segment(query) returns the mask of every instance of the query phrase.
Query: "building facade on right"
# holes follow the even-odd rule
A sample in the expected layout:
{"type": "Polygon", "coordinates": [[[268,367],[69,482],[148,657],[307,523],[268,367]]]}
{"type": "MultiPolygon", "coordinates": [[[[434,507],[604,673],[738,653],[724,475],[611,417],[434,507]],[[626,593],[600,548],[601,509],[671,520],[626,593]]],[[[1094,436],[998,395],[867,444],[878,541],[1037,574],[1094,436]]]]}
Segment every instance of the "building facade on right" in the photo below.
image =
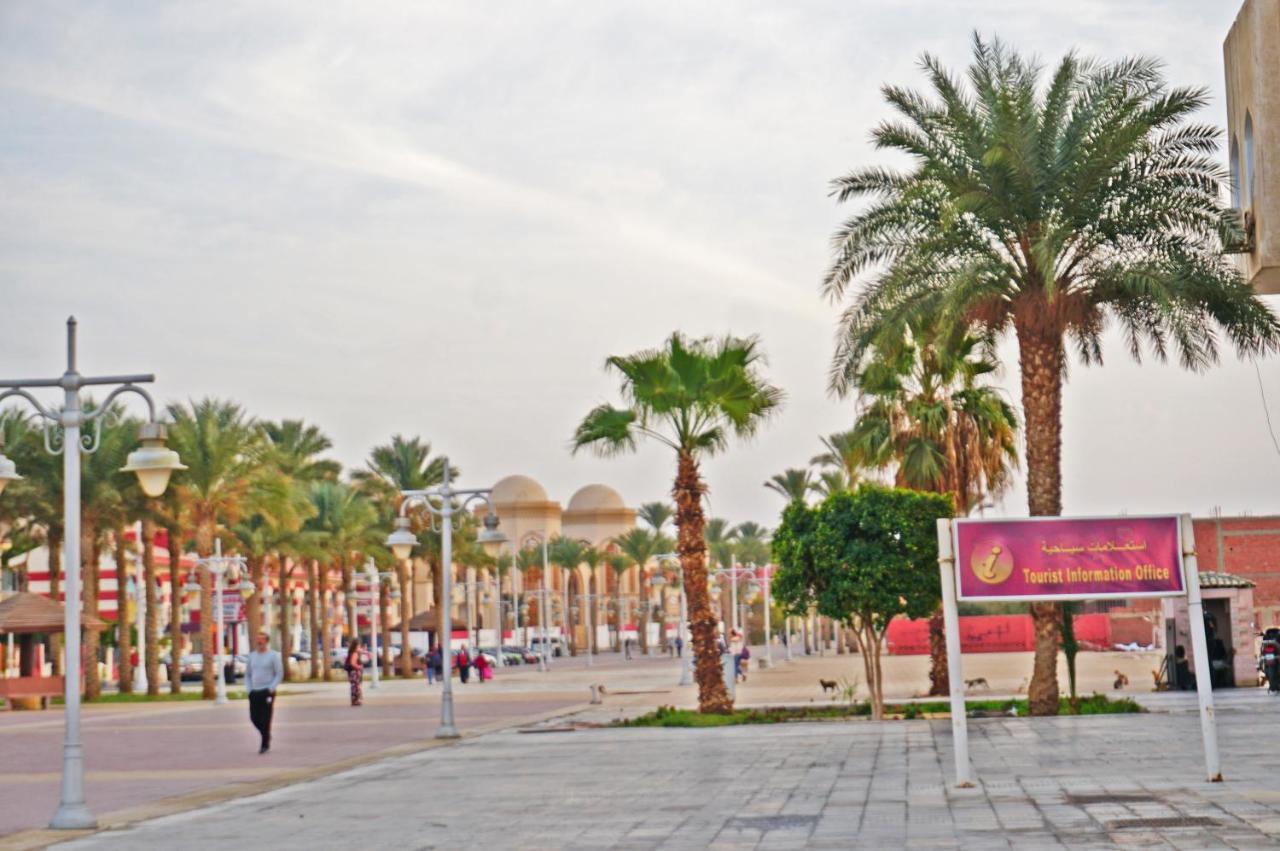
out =
{"type": "Polygon", "coordinates": [[[1228,151],[1230,164],[1232,207],[1239,210],[1245,234],[1244,243],[1235,247],[1243,274],[1257,292],[1267,294],[1280,293],[1280,0],[1245,0],[1224,42],[1228,127],[1228,151]]]}

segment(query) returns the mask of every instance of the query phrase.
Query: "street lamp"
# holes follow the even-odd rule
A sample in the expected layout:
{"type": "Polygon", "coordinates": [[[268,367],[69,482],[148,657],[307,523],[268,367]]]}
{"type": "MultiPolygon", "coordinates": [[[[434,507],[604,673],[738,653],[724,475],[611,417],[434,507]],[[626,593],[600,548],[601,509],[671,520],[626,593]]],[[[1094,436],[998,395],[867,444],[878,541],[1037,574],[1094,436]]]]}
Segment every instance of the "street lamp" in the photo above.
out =
{"type": "MultiPolygon", "coordinates": [[[[144,493],[153,498],[163,494],[172,471],[185,469],[176,453],[164,448],[165,429],[156,419],[155,401],[138,385],[155,381],[153,374],[85,377],[77,371],[76,320],[72,317],[67,320],[67,369],[59,379],[0,380],[0,402],[12,396],[21,396],[35,408],[43,423],[45,450],[64,457],[64,575],[65,587],[64,632],[66,645],[63,767],[59,806],[50,823],[52,829],[94,829],[97,823],[84,801],[84,764],[80,730],[81,623],[80,618],[80,518],[81,452],[91,453],[98,450],[102,416],[109,410],[115,398],[126,392],[140,395],[148,405],[149,419],[140,432],[144,447],[130,454],[124,471],[136,473],[144,493]],[[79,393],[85,386],[117,385],[96,410],[84,411],[79,393]],[[26,388],[57,387],[65,393],[61,410],[46,409],[26,388]],[[82,436],[80,427],[93,423],[93,437],[82,436]]],[[[0,491],[10,481],[21,478],[12,461],[0,453],[0,491]]]]}
{"type": "MultiPolygon", "coordinates": [[[[215,552],[213,556],[194,559],[195,567],[211,574],[215,583],[216,660],[216,690],[215,705],[221,705],[227,702],[224,665],[224,603],[223,585],[224,575],[233,568],[243,572],[248,562],[243,556],[222,556],[221,539],[216,539],[215,544],[215,552]]],[[[201,589],[200,584],[188,582],[184,589],[198,593],[201,589]]],[[[231,590],[239,592],[244,587],[238,582],[231,590]]]]}
{"type": "Polygon", "coordinates": [[[539,541],[541,545],[543,563],[541,573],[541,582],[539,612],[539,624],[542,637],[539,656],[539,670],[544,672],[548,670],[550,662],[549,645],[548,617],[549,613],[547,578],[549,570],[548,543],[548,536],[538,532],[530,532],[525,535],[525,540],[532,540],[539,541]]]}
{"type": "Polygon", "coordinates": [[[660,567],[664,564],[673,564],[678,580],[680,591],[680,622],[677,635],[681,638],[681,652],[682,662],[680,679],[678,685],[691,685],[691,664],[692,650],[689,639],[684,637],[688,634],[687,629],[688,620],[687,602],[682,563],[677,553],[663,553],[656,556],[660,567]]]}
{"type": "Polygon", "coordinates": [[[738,631],[740,627],[739,622],[738,599],[738,587],[739,577],[754,574],[754,566],[748,568],[737,564],[737,566],[721,567],[709,572],[710,576],[717,578],[725,575],[731,579],[731,605],[732,609],[731,626],[734,631],[738,631]]]}
{"type": "Polygon", "coordinates": [[[371,650],[373,659],[371,689],[377,689],[379,684],[381,661],[379,651],[381,598],[380,593],[381,581],[384,576],[390,579],[393,575],[392,571],[384,572],[378,571],[373,557],[368,557],[366,561],[364,571],[371,588],[370,595],[371,650]]]}
{"type": "Polygon", "coordinates": [[[499,546],[506,539],[497,529],[498,521],[490,495],[491,489],[456,490],[452,487],[448,459],[444,458],[441,484],[433,489],[400,491],[403,498],[395,527],[386,542],[398,559],[405,561],[418,541],[410,530],[407,513],[411,506],[420,505],[431,513],[433,527],[438,517],[441,536],[441,562],[443,577],[441,609],[438,626],[443,641],[442,652],[443,683],[440,727],[436,731],[436,738],[458,738],[459,734],[454,722],[452,682],[451,613],[452,603],[452,536],[454,515],[463,512],[471,502],[482,498],[488,509],[483,529],[478,536],[478,542],[486,548],[499,546]],[[460,497],[463,501],[455,506],[454,499],[460,497]]]}

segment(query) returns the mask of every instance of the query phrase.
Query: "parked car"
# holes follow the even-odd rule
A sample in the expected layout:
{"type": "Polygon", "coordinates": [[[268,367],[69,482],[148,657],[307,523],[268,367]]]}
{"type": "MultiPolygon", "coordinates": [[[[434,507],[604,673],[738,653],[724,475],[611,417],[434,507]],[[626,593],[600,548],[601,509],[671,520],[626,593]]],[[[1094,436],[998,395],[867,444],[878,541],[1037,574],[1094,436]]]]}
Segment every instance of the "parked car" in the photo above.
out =
{"type": "MultiPolygon", "coordinates": [[[[414,647],[410,647],[411,665],[411,669],[416,672],[424,672],[426,665],[426,657],[424,653],[421,649],[414,647]]],[[[392,645],[387,649],[392,662],[392,667],[398,671],[402,653],[402,649],[400,645],[392,645]]]]}
{"type": "MultiPolygon", "coordinates": [[[[554,657],[559,657],[565,655],[564,643],[562,638],[558,636],[551,636],[548,641],[548,646],[550,654],[554,657]]],[[[534,636],[531,640],[531,649],[536,654],[540,654],[541,648],[541,636],[534,636]]]]}
{"type": "Polygon", "coordinates": [[[504,651],[518,656],[523,664],[537,664],[539,659],[538,655],[528,648],[520,646],[504,646],[504,651]]]}
{"type": "MultiPolygon", "coordinates": [[[[348,649],[344,647],[331,648],[330,655],[332,668],[345,669],[346,662],[348,654],[348,649]]],[[[365,648],[362,645],[358,652],[360,663],[363,668],[368,668],[372,666],[372,654],[365,648]]]]}

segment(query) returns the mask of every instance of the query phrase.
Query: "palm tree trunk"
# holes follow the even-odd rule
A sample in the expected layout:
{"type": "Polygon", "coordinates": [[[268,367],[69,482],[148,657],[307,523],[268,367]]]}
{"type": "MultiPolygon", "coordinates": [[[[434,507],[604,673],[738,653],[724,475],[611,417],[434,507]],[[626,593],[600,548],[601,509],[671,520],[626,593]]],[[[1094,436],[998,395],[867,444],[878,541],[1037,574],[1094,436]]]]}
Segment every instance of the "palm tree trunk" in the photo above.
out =
{"type": "Polygon", "coordinates": [[[292,644],[293,601],[290,585],[291,568],[287,568],[286,556],[278,552],[275,556],[280,596],[279,637],[280,650],[284,667],[284,680],[294,682],[294,671],[291,658],[293,649],[292,644]]]}
{"type": "Polygon", "coordinates": [[[408,584],[410,574],[405,561],[401,560],[397,565],[401,591],[399,628],[401,640],[400,671],[402,676],[410,679],[413,673],[409,633],[410,612],[412,589],[408,584]]]}
{"type": "Polygon", "coordinates": [[[143,639],[146,655],[147,694],[153,696],[160,694],[159,671],[159,638],[158,631],[159,621],[155,551],[154,541],[156,530],[155,522],[144,518],[141,528],[143,540],[142,560],[143,574],[143,591],[146,608],[144,616],[144,634],[143,639]]]}
{"type": "Polygon", "coordinates": [[[348,627],[347,641],[359,639],[358,617],[355,592],[353,572],[349,557],[344,554],[341,566],[344,594],[345,614],[348,627]]]}
{"type": "Polygon", "coordinates": [[[710,607],[707,585],[706,548],[704,533],[705,518],[700,500],[705,487],[701,481],[697,461],[691,454],[681,452],[678,457],[678,465],[673,494],[676,505],[676,521],[678,533],[678,549],[687,590],[687,599],[695,662],[695,675],[699,692],[699,711],[703,713],[730,714],[733,705],[724,683],[716,637],[716,619],[710,607]]]}
{"type": "Polygon", "coordinates": [[[930,655],[931,659],[929,696],[944,696],[949,694],[949,670],[945,644],[944,621],[943,607],[940,603],[930,617],[928,623],[930,655]]]}
{"type": "MultiPolygon", "coordinates": [[[[125,532],[122,526],[113,531],[117,582],[117,647],[119,660],[118,691],[123,694],[132,694],[133,689],[132,636],[132,628],[133,618],[129,617],[129,608],[130,600],[127,591],[127,581],[130,573],[127,568],[125,532]]],[[[140,576],[134,579],[140,582],[140,576]]]]}
{"type": "MultiPolygon", "coordinates": [[[[47,535],[48,558],[50,578],[50,599],[60,604],[62,562],[62,556],[63,534],[61,529],[50,528],[47,535]]],[[[62,653],[63,639],[62,634],[55,634],[50,637],[52,660],[52,671],[54,676],[61,676],[63,667],[62,653]]]]}
{"type": "Polygon", "coordinates": [[[322,666],[322,679],[329,682],[332,678],[332,666],[330,661],[332,646],[330,610],[330,602],[328,598],[328,582],[329,566],[323,566],[317,561],[317,586],[320,609],[320,627],[322,666]]]}
{"type": "MultiPolygon", "coordinates": [[[[1028,503],[1031,516],[1056,516],[1061,514],[1061,406],[1063,355],[1061,333],[1018,327],[1026,439],[1028,503]]],[[[1032,678],[1028,688],[1029,710],[1031,715],[1057,715],[1059,702],[1056,659],[1059,643],[1060,606],[1051,602],[1035,602],[1030,604],[1035,634],[1035,654],[1032,678]]]]}
{"type": "MultiPolygon", "coordinates": [[[[214,613],[214,590],[215,586],[211,572],[207,570],[199,570],[202,648],[202,699],[211,700],[216,697],[216,677],[222,673],[216,670],[216,647],[217,637],[214,613]]],[[[196,532],[196,549],[198,558],[206,558],[211,556],[214,532],[213,519],[207,519],[198,524],[196,532]]],[[[216,603],[221,606],[221,599],[216,603]]]]}
{"type": "Polygon", "coordinates": [[[182,599],[182,579],[180,575],[180,565],[182,546],[181,534],[176,526],[166,527],[166,532],[169,554],[170,616],[169,630],[170,634],[170,658],[169,673],[170,692],[175,694],[181,691],[181,677],[180,664],[183,646],[181,629],[182,599]]]}
{"type": "MultiPolygon", "coordinates": [[[[81,534],[82,568],[82,583],[83,587],[82,608],[84,613],[97,617],[99,613],[99,573],[98,566],[100,554],[96,525],[91,521],[84,521],[81,534]]],[[[101,632],[95,629],[83,630],[83,642],[85,686],[85,700],[91,701],[100,697],[102,684],[98,666],[101,632]]]]}
{"type": "Polygon", "coordinates": [[[265,564],[265,556],[258,555],[249,557],[248,564],[250,579],[253,585],[253,592],[246,601],[246,614],[248,625],[248,631],[251,644],[263,627],[263,620],[262,593],[265,564]]]}
{"type": "Polygon", "coordinates": [[[391,632],[391,627],[388,620],[389,586],[382,582],[379,586],[379,623],[381,631],[379,653],[379,658],[374,662],[382,668],[382,677],[390,677],[391,673],[389,648],[391,632]]]}
{"type": "Polygon", "coordinates": [[[318,633],[319,593],[319,569],[318,562],[312,559],[307,569],[308,573],[308,634],[309,638],[307,651],[310,658],[309,678],[313,680],[320,678],[320,653],[317,646],[318,633]]]}

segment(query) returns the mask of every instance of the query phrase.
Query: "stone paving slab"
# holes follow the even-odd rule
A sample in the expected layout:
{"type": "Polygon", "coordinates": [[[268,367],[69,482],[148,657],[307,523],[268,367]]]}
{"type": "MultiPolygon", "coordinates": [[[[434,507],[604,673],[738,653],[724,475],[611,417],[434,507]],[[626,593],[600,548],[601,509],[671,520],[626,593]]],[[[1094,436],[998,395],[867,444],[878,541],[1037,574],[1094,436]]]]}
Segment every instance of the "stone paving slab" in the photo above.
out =
{"type": "Polygon", "coordinates": [[[1220,738],[1227,783],[1204,782],[1197,719],[1189,715],[974,720],[969,727],[978,787],[953,789],[949,723],[941,721],[817,723],[699,729],[592,729],[536,735],[507,731],[363,767],[319,780],[78,840],[63,848],[170,848],[179,836],[184,847],[585,849],[696,848],[1264,848],[1280,844],[1280,752],[1258,747],[1257,734],[1277,722],[1274,711],[1258,710],[1247,725],[1224,725],[1220,738]]]}

